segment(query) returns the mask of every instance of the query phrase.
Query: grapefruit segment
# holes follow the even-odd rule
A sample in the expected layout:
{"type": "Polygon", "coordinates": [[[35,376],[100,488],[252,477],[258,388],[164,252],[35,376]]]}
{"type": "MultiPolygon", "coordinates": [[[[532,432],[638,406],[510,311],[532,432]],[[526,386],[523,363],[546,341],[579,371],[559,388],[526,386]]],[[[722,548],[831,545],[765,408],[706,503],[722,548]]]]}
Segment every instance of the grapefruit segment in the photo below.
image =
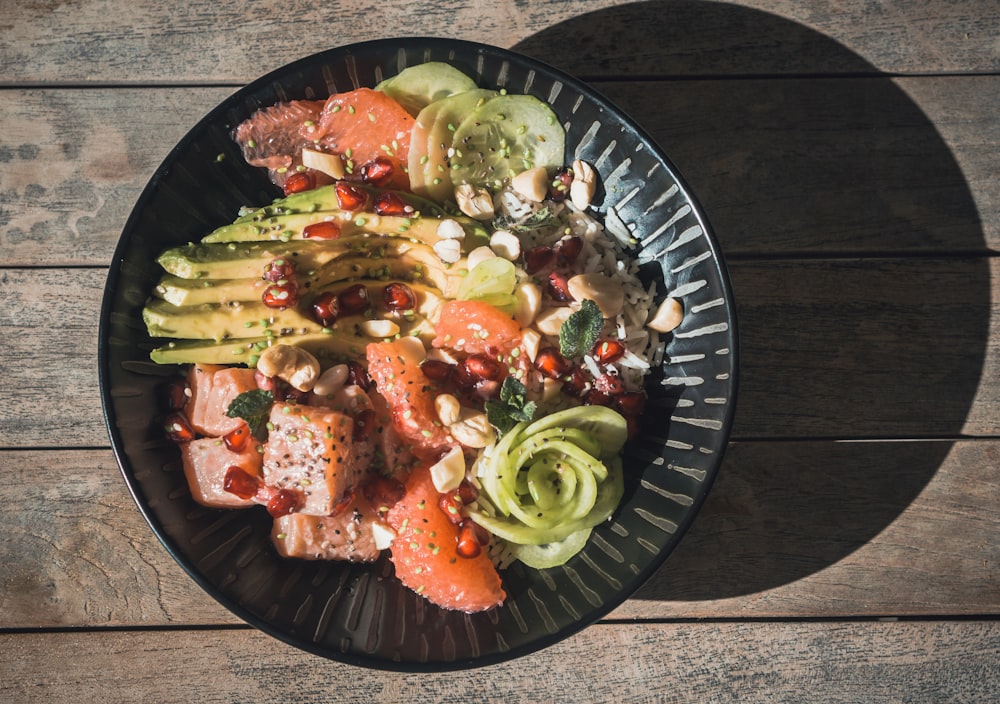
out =
{"type": "Polygon", "coordinates": [[[487,610],[503,603],[506,596],[498,573],[484,549],[474,557],[461,557],[457,551],[460,528],[452,522],[438,506],[441,494],[434,487],[428,466],[422,465],[414,470],[407,481],[405,497],[389,510],[387,520],[396,532],[390,551],[390,556],[396,575],[404,585],[442,608],[470,613],[487,610]]]}

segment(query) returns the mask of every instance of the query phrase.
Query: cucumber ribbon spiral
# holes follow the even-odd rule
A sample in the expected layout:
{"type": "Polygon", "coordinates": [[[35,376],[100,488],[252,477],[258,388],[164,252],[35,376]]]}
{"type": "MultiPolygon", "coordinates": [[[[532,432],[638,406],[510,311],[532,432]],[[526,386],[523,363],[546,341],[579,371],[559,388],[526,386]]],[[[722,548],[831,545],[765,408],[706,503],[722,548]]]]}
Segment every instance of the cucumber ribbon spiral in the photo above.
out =
{"type": "Polygon", "coordinates": [[[612,409],[600,406],[588,406],[568,409],[516,425],[493,446],[485,449],[475,465],[481,488],[479,507],[470,512],[471,519],[508,543],[512,554],[527,565],[534,567],[549,567],[562,564],[583,547],[593,527],[609,518],[621,500],[624,491],[620,452],[627,437],[626,419],[612,409]]]}

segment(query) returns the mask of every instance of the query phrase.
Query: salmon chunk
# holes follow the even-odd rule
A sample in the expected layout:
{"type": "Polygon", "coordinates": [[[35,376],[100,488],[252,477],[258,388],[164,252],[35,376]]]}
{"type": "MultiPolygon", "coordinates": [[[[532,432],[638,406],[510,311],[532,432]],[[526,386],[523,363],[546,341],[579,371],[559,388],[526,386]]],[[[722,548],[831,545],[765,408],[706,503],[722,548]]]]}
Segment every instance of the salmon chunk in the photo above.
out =
{"type": "Polygon", "coordinates": [[[281,556],[313,560],[345,560],[357,562],[368,562],[376,560],[380,552],[376,545],[372,527],[376,522],[375,513],[364,499],[353,501],[348,507],[334,517],[326,516],[312,516],[299,513],[293,513],[275,519],[272,532],[272,541],[281,556]]]}
{"type": "Polygon", "coordinates": [[[332,512],[336,504],[368,474],[374,455],[374,444],[370,435],[354,417],[329,408],[278,402],[272,408],[269,418],[269,437],[263,457],[263,469],[265,484],[281,489],[293,489],[300,493],[302,500],[299,512],[309,515],[326,516],[332,512]]]}
{"type": "Polygon", "coordinates": [[[240,508],[252,506],[255,502],[251,499],[242,499],[224,490],[225,475],[230,467],[237,466],[253,477],[261,477],[262,457],[256,442],[249,443],[248,447],[240,452],[230,451],[221,439],[211,438],[201,438],[182,444],[180,448],[183,468],[194,500],[205,506],[223,508],[240,508]]]}

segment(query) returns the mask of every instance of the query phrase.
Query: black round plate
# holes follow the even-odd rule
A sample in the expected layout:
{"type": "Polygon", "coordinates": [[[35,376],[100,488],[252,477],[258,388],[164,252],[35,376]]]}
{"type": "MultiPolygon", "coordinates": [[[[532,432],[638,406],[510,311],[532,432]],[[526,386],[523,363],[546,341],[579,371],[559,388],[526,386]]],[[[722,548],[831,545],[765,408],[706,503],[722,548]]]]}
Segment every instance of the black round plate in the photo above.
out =
{"type": "Polygon", "coordinates": [[[294,646],[328,658],[374,668],[416,671],[452,670],[506,661],[555,643],[599,619],[631,595],[677,545],[706,496],[726,448],[735,405],[737,347],[733,300],[721,253],[701,209],[672,164],[642,129],[598,93],[568,75],[531,59],[495,47],[456,40],[411,38],[365,42],[333,49],[294,62],[249,84],[207,114],[173,149],[147,185],[125,226],[108,275],[101,316],[99,354],[101,391],[107,425],[117,461],[137,505],[166,549],[202,588],[244,621],[294,646]],[[687,311],[683,323],[670,337],[662,364],[649,384],[650,398],[641,437],[625,449],[627,493],[611,521],[597,528],[586,548],[563,567],[538,571],[514,565],[503,573],[508,602],[491,612],[472,615],[440,610],[400,585],[387,558],[370,565],[281,559],[269,544],[270,518],[263,509],[232,511],[205,509],[190,498],[176,448],[165,441],[158,423],[157,389],[177,369],[157,367],[147,357],[153,345],[141,321],[141,309],[161,271],[154,260],[163,249],[197,239],[232,219],[241,205],[269,203],[277,194],[263,171],[246,166],[229,131],[258,108],[288,99],[315,98],[376,83],[410,65],[432,60],[452,62],[485,87],[532,94],[549,102],[567,128],[567,161],[580,157],[595,165],[603,185],[595,205],[613,227],[626,228],[638,242],[637,255],[647,273],[663,280],[687,311]]]}

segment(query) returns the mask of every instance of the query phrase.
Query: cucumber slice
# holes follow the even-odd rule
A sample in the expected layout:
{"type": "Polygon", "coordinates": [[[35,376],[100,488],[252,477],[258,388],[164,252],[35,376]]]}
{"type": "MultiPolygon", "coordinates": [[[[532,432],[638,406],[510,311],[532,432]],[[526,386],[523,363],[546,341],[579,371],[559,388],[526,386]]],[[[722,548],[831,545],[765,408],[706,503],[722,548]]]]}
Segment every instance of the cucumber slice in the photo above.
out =
{"type": "Polygon", "coordinates": [[[546,430],[562,426],[581,430],[594,439],[601,448],[601,457],[605,458],[618,455],[627,440],[628,434],[627,422],[619,413],[605,406],[593,405],[569,408],[543,417],[531,423],[523,432],[525,436],[531,436],[546,430]]]}
{"type": "Polygon", "coordinates": [[[592,528],[587,528],[573,532],[565,539],[556,542],[538,545],[524,545],[513,543],[509,544],[511,554],[527,566],[537,569],[545,569],[560,566],[564,564],[585,546],[592,532],[592,528]]]}
{"type": "Polygon", "coordinates": [[[452,142],[457,154],[451,159],[451,179],[454,184],[468,183],[479,187],[498,188],[511,176],[534,167],[543,167],[552,172],[564,165],[565,133],[555,114],[547,104],[531,95],[501,95],[479,107],[459,125],[452,142]]]}
{"type": "Polygon", "coordinates": [[[398,74],[379,83],[375,89],[382,92],[396,100],[409,112],[415,116],[425,107],[431,103],[455,94],[476,89],[476,84],[470,77],[451,65],[441,62],[429,62],[405,68],[398,74]]]}
{"type": "Polygon", "coordinates": [[[410,150],[408,156],[408,171],[413,192],[438,202],[449,202],[454,200],[454,189],[449,171],[448,151],[452,148],[454,133],[461,121],[482,105],[498,96],[496,91],[475,88],[431,103],[417,115],[411,134],[410,150]]]}

